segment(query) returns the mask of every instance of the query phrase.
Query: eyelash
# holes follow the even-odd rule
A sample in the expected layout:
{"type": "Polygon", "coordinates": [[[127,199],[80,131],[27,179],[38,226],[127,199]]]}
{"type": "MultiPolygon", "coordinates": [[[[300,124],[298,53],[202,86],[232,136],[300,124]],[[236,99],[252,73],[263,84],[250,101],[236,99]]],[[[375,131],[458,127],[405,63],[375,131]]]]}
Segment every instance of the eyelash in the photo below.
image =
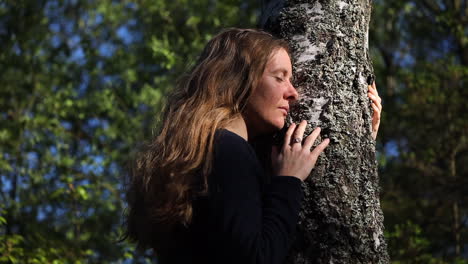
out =
{"type": "MultiPolygon", "coordinates": [[[[275,77],[278,82],[283,82],[286,80],[280,77],[275,77]]],[[[292,79],[289,80],[292,84],[293,80],[292,79]]]]}

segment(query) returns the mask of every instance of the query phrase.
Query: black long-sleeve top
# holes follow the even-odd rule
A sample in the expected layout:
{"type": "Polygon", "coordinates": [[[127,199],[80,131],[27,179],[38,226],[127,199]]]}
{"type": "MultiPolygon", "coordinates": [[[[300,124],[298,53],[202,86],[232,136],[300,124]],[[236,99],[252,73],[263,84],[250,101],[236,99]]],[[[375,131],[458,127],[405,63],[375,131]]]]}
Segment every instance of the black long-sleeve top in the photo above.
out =
{"type": "Polygon", "coordinates": [[[272,264],[283,263],[290,247],[297,220],[302,198],[301,180],[291,176],[273,176],[268,183],[264,183],[264,172],[251,145],[241,137],[227,130],[220,130],[216,132],[214,152],[213,169],[209,179],[209,195],[196,199],[193,204],[193,220],[187,228],[183,228],[176,234],[177,246],[169,252],[162,252],[160,257],[161,263],[202,263],[206,264],[213,263],[272,264]]]}

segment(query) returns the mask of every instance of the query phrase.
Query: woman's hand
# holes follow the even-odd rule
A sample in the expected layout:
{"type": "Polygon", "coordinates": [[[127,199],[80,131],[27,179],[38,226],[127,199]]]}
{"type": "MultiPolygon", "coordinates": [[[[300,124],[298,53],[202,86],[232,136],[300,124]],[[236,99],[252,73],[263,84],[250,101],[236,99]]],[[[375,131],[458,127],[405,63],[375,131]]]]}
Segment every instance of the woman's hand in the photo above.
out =
{"type": "Polygon", "coordinates": [[[375,83],[374,81],[372,85],[368,85],[368,96],[372,101],[373,114],[372,125],[372,136],[375,141],[377,135],[380,123],[380,119],[382,108],[381,99],[378,94],[375,83]]]}
{"type": "Polygon", "coordinates": [[[308,177],[316,162],[319,156],[327,146],[329,143],[329,139],[324,140],[315,148],[311,151],[313,144],[320,133],[320,128],[316,128],[304,141],[302,145],[302,139],[307,123],[307,122],[303,120],[296,129],[296,125],[293,123],[288,129],[285,135],[284,143],[280,152],[277,146],[273,146],[272,155],[272,162],[274,174],[284,176],[295,176],[303,181],[308,177]]]}

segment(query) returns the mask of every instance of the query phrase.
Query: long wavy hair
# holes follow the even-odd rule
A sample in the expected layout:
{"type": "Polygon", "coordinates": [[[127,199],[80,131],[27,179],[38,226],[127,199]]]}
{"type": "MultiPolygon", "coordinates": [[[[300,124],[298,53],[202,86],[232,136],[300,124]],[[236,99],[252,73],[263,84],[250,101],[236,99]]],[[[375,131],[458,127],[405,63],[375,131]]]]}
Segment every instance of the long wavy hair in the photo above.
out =
{"type": "Polygon", "coordinates": [[[188,225],[192,218],[192,202],[194,198],[208,194],[208,177],[212,167],[214,135],[216,130],[226,127],[229,122],[242,115],[251,94],[257,87],[268,60],[275,51],[282,48],[289,52],[287,43],[262,30],[230,28],[220,32],[208,42],[192,69],[182,77],[170,95],[163,112],[161,127],[153,140],[144,146],[135,159],[129,174],[127,185],[127,198],[128,206],[125,237],[137,242],[139,248],[153,247],[157,251],[171,240],[171,232],[178,226],[188,225]]]}

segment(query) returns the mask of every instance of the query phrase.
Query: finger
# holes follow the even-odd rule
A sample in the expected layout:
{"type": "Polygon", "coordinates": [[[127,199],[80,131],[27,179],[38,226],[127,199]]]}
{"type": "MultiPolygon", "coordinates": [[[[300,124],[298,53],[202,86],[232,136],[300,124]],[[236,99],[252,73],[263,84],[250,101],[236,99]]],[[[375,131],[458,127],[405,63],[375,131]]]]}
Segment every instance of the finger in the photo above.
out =
{"type": "Polygon", "coordinates": [[[371,103],[373,104],[371,105],[374,111],[374,113],[380,113],[380,109],[375,103],[371,103]]]}
{"type": "Polygon", "coordinates": [[[382,112],[382,108],[383,108],[381,103],[375,105],[379,108],[380,111],[378,112],[382,112]]]}
{"type": "Polygon", "coordinates": [[[307,123],[308,122],[304,120],[303,119],[297,128],[294,133],[293,138],[298,138],[302,141],[304,133],[307,123]]]}
{"type": "Polygon", "coordinates": [[[380,120],[380,109],[378,109],[378,107],[374,104],[372,104],[372,108],[374,109],[373,119],[380,120]]]}
{"type": "Polygon", "coordinates": [[[372,85],[372,87],[376,90],[377,90],[375,80],[372,85]]]}
{"type": "Polygon", "coordinates": [[[371,86],[369,84],[368,89],[368,91],[376,96],[378,96],[378,91],[371,86]]]}
{"type": "Polygon", "coordinates": [[[381,103],[381,98],[378,96],[376,96],[370,93],[368,93],[368,97],[373,101],[376,102],[381,103]]]}
{"type": "Polygon", "coordinates": [[[326,138],[315,148],[314,149],[311,153],[312,158],[314,163],[315,163],[318,157],[324,150],[328,145],[330,141],[330,139],[328,138],[326,138]]]}
{"type": "Polygon", "coordinates": [[[379,107],[381,113],[383,107],[381,102],[380,102],[378,103],[377,104],[378,108],[379,107]]]}
{"type": "Polygon", "coordinates": [[[382,104],[377,102],[374,102],[373,100],[372,104],[375,104],[379,110],[380,113],[382,110],[382,104]]]}
{"type": "Polygon", "coordinates": [[[319,127],[317,127],[305,140],[303,147],[305,149],[309,151],[310,151],[311,147],[312,149],[313,144],[320,133],[321,132],[321,128],[319,127]]]}
{"type": "Polygon", "coordinates": [[[296,127],[296,124],[294,123],[292,123],[287,130],[285,134],[284,142],[283,147],[283,149],[285,149],[289,147],[291,142],[291,138],[296,127]]]}

